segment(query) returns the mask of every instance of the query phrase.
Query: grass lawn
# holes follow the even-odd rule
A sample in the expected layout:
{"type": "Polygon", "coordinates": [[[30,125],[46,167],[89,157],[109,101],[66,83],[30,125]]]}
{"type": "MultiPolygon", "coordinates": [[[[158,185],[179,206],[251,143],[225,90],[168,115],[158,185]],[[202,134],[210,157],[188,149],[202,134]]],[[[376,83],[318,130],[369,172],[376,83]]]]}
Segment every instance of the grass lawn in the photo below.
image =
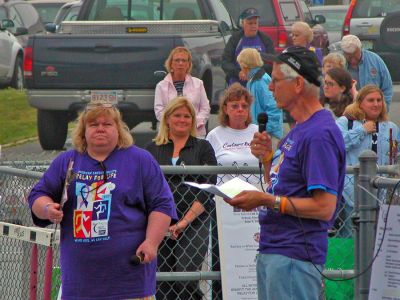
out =
{"type": "Polygon", "coordinates": [[[27,101],[27,97],[24,91],[19,91],[9,88],[5,89],[0,89],[0,110],[1,114],[0,121],[0,144],[7,144],[14,143],[20,140],[37,136],[36,119],[36,109],[30,107],[27,101]]]}

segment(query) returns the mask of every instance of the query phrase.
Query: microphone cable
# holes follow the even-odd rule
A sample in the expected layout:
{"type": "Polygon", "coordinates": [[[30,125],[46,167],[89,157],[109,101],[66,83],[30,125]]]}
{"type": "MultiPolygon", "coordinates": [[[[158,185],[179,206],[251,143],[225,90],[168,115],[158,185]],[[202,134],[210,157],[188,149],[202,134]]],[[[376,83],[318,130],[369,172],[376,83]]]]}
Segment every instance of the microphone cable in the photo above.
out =
{"type": "Polygon", "coordinates": [[[319,273],[324,278],[330,281],[339,282],[347,281],[355,279],[361,276],[365,273],[371,268],[379,253],[382,247],[387,227],[387,222],[390,209],[393,199],[394,195],[400,184],[400,179],[395,185],[391,194],[386,215],[384,219],[384,227],[383,231],[382,238],[379,244],[378,249],[375,254],[371,261],[365,269],[358,273],[348,278],[343,278],[337,279],[331,278],[323,274],[318,268],[312,261],[310,253],[309,254],[308,244],[305,231],[304,226],[295,206],[289,196],[287,198],[289,202],[293,208],[295,216],[298,218],[303,234],[305,245],[305,249],[310,262],[319,273]]]}
{"type": "Polygon", "coordinates": [[[263,180],[262,163],[259,163],[259,177],[261,188],[264,193],[266,193],[263,183],[263,180]]]}

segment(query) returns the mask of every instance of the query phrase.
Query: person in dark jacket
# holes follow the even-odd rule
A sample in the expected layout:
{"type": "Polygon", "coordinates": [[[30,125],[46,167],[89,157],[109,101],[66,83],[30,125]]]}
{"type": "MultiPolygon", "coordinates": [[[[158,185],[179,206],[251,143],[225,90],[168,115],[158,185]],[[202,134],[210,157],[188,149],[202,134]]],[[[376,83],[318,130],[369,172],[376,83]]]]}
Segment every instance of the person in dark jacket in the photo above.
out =
{"type": "MultiPolygon", "coordinates": [[[[267,53],[274,54],[275,52],[272,40],[265,34],[258,30],[259,28],[259,18],[260,16],[258,12],[255,8],[247,8],[240,14],[240,21],[243,29],[232,34],[232,35],[225,47],[222,59],[222,67],[226,75],[226,80],[229,85],[233,84],[235,82],[240,82],[245,88],[247,81],[247,76],[242,72],[238,63],[237,62],[237,57],[244,48],[255,48],[261,53],[267,53]]],[[[272,70],[272,65],[266,64],[265,67],[266,71],[270,74],[272,70]]]]}
{"type": "MultiPolygon", "coordinates": [[[[207,251],[209,235],[210,215],[213,208],[213,201],[209,194],[183,184],[183,181],[195,181],[199,183],[216,183],[217,176],[205,176],[181,175],[165,175],[173,194],[177,207],[178,216],[181,220],[169,227],[170,238],[166,238],[161,245],[158,260],[158,271],[165,272],[177,272],[200,271],[207,251]]],[[[196,117],[192,103],[185,97],[178,97],[167,104],[161,120],[159,132],[153,142],[146,147],[160,165],[218,165],[212,145],[208,141],[196,138],[196,117]]],[[[156,297],[158,299],[202,299],[203,295],[197,282],[193,280],[188,282],[159,282],[156,297]]]]}

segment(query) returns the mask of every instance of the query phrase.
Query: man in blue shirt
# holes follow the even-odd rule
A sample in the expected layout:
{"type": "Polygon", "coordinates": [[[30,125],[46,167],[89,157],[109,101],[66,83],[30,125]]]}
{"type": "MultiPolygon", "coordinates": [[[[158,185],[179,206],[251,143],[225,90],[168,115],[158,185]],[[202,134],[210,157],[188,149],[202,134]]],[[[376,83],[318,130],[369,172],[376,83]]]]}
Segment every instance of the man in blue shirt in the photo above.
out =
{"type": "Polygon", "coordinates": [[[362,48],[362,44],[359,38],[354,35],[347,35],[342,38],[341,44],[341,48],[348,64],[348,70],[352,76],[353,79],[357,81],[357,91],[368,84],[372,84],[378,86],[383,92],[388,111],[392,100],[393,92],[392,85],[393,85],[390,73],[385,63],[380,56],[373,52],[363,49],[362,48]]]}
{"type": "Polygon", "coordinates": [[[259,219],[261,230],[257,268],[258,298],[263,300],[284,299],[318,299],[322,290],[322,280],[321,273],[326,262],[327,248],[327,231],[332,225],[339,201],[341,201],[345,174],[345,148],[342,135],[330,112],[324,109],[319,101],[320,71],[319,64],[315,53],[303,47],[290,47],[281,53],[273,64],[272,79],[269,86],[277,102],[277,107],[287,110],[296,122],[295,126],[281,142],[276,152],[272,156],[271,149],[271,137],[265,132],[255,134],[251,144],[252,154],[261,159],[265,169],[265,178],[268,185],[268,193],[246,190],[227,202],[246,211],[260,206],[259,219]]]}

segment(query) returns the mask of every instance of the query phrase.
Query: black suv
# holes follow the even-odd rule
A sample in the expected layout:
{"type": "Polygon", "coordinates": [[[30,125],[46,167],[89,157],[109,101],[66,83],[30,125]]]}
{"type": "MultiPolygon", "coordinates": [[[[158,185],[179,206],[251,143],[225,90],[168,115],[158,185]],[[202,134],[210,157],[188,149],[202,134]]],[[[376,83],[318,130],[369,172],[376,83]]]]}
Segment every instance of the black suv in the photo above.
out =
{"type": "Polygon", "coordinates": [[[7,29],[15,35],[22,46],[25,47],[29,36],[37,33],[45,31],[40,19],[39,15],[34,7],[30,3],[23,1],[19,1],[9,0],[11,1],[0,0],[0,20],[7,19],[12,20],[15,26],[7,29]]]}

